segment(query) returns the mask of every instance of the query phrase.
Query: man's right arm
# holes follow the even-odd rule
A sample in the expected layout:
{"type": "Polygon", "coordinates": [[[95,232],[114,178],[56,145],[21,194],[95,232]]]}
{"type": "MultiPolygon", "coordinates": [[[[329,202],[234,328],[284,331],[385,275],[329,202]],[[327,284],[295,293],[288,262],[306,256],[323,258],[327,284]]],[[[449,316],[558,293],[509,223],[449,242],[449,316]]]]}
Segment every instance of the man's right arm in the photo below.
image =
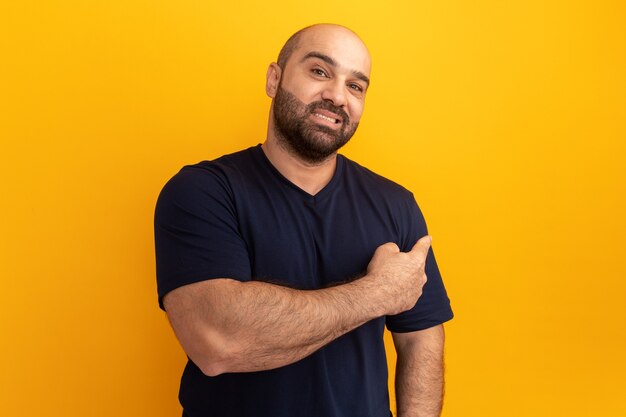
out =
{"type": "Polygon", "coordinates": [[[395,244],[389,243],[379,247],[372,258],[365,276],[352,282],[318,290],[299,290],[257,281],[242,282],[227,278],[209,280],[183,286],[169,292],[162,300],[171,324],[183,348],[192,361],[207,375],[212,376],[227,372],[251,372],[281,367],[302,359],[338,337],[375,318],[385,315],[397,314],[414,307],[426,281],[424,266],[431,240],[428,236],[419,240],[410,252],[402,253],[395,244]]]}

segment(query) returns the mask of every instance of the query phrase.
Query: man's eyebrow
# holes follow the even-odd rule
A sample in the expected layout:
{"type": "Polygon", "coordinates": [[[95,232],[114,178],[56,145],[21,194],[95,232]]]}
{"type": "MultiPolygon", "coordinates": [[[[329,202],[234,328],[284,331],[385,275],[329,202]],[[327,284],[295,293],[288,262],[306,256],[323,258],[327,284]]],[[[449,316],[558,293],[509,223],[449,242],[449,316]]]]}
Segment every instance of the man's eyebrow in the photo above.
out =
{"type": "Polygon", "coordinates": [[[327,55],[321,53],[319,52],[313,51],[308,53],[302,58],[300,62],[303,62],[308,59],[313,58],[317,58],[325,62],[334,67],[338,66],[337,65],[334,59],[327,55]]]}
{"type": "Polygon", "coordinates": [[[359,71],[354,70],[350,72],[358,78],[363,81],[369,86],[370,82],[369,78],[366,75],[359,71]]]}
{"type": "MultiPolygon", "coordinates": [[[[303,62],[308,59],[312,58],[316,58],[321,60],[334,67],[338,66],[335,60],[329,56],[319,52],[313,51],[307,53],[301,60],[300,62],[303,62]]],[[[352,70],[351,73],[359,79],[363,81],[369,85],[370,81],[368,77],[360,71],[356,70],[352,70]]]]}

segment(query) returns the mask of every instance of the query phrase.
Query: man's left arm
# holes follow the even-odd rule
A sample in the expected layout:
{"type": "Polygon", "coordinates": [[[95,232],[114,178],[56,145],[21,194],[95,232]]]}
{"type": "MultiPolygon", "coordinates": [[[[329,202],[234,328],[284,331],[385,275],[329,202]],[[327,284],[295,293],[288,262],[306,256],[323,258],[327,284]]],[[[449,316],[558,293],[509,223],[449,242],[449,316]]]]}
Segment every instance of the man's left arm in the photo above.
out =
{"type": "Polygon", "coordinates": [[[444,363],[443,359],[444,337],[443,325],[442,324],[423,330],[404,333],[392,333],[394,343],[397,353],[397,359],[395,385],[397,408],[397,417],[439,417],[441,413],[444,390],[444,363]]]}

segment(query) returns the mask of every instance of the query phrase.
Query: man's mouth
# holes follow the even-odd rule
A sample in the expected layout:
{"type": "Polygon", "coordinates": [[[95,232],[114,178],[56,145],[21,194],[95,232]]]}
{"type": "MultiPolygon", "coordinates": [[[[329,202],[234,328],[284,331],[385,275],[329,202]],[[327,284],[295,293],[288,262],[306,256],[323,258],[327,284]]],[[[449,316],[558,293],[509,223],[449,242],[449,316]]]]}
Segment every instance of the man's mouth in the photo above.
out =
{"type": "Polygon", "coordinates": [[[314,115],[315,116],[321,119],[337,124],[341,123],[341,120],[336,118],[331,117],[326,115],[315,112],[314,115]]]}

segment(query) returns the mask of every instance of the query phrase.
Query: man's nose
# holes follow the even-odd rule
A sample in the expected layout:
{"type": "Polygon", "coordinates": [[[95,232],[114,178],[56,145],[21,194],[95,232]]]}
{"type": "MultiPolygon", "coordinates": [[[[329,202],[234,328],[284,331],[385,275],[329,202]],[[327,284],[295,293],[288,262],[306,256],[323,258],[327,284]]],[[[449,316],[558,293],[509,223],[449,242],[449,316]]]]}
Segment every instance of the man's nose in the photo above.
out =
{"type": "Polygon", "coordinates": [[[334,80],[331,82],[326,83],[324,90],[322,92],[322,99],[332,102],[335,106],[340,107],[345,107],[347,100],[345,87],[342,81],[338,80],[334,80]]]}

